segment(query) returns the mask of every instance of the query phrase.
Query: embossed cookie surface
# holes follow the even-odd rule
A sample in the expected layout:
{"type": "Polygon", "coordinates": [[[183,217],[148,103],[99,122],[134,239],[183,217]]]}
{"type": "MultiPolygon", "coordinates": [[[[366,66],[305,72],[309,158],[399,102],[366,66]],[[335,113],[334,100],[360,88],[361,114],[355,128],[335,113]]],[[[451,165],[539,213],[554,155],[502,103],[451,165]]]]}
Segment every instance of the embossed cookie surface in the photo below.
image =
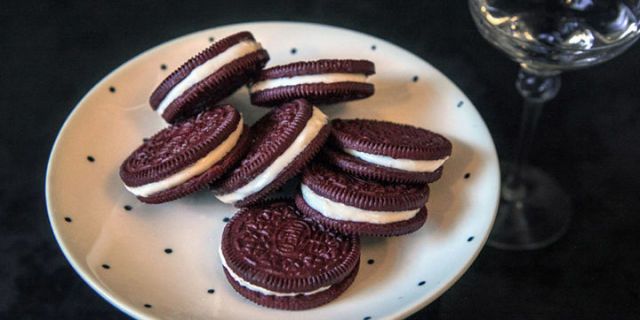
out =
{"type": "Polygon", "coordinates": [[[330,138],[331,143],[341,149],[346,148],[368,153],[398,158],[421,160],[435,160],[451,155],[452,147],[451,142],[441,135],[424,129],[403,124],[374,120],[354,119],[350,120],[334,119],[332,123],[332,132],[330,138]]]}
{"type": "Polygon", "coordinates": [[[245,153],[248,145],[249,129],[243,124],[242,117],[232,105],[211,108],[188,120],[165,128],[147,140],[129,155],[120,168],[119,174],[126,187],[142,201],[149,203],[160,203],[178,198],[202,188],[220,177],[236,163],[245,153]]]}
{"type": "Polygon", "coordinates": [[[317,306],[333,299],[348,287],[343,285],[344,281],[352,282],[359,262],[360,248],[358,236],[347,236],[330,230],[301,215],[291,201],[274,201],[244,209],[237,213],[225,227],[222,238],[221,253],[226,264],[225,269],[230,280],[239,293],[253,301],[270,307],[288,309],[302,309],[317,306]],[[234,279],[232,273],[250,285],[234,279]],[[282,294],[265,294],[264,290],[282,294]],[[252,286],[259,287],[261,291],[251,290],[252,286]]]}

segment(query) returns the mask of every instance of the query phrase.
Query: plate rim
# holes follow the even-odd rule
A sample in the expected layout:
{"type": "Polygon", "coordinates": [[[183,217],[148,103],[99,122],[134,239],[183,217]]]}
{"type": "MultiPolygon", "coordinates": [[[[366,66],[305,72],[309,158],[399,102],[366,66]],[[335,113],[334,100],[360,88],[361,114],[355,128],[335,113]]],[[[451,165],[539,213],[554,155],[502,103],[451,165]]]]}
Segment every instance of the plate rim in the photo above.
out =
{"type": "MultiPolygon", "coordinates": [[[[45,193],[47,216],[56,241],[66,259],[80,278],[104,299],[123,313],[138,319],[149,319],[154,317],[138,311],[134,307],[122,302],[105,288],[101,287],[75,260],[62,238],[57,220],[55,220],[52,211],[52,205],[51,174],[56,155],[59,151],[59,142],[69,124],[77,115],[78,108],[104,84],[109,79],[117,73],[135,63],[144,56],[165,46],[169,46],[186,38],[215,29],[248,25],[278,24],[299,25],[314,27],[329,28],[374,38],[402,49],[430,66],[460,92],[467,101],[471,101],[466,95],[452,80],[439,70],[421,57],[410,51],[380,37],[363,32],[338,26],[312,22],[277,20],[261,20],[226,24],[194,31],[171,39],[149,48],[135,55],[104,76],[85,93],[68,114],[57,133],[55,140],[50,151],[46,169],[45,184],[45,193]]],[[[433,294],[384,317],[390,319],[399,319],[408,317],[437,299],[460,279],[474,262],[484,247],[495,220],[499,202],[500,177],[501,175],[495,143],[484,120],[473,103],[470,103],[474,110],[480,116],[482,129],[489,133],[490,143],[489,155],[496,161],[489,161],[488,165],[496,169],[498,185],[498,189],[495,193],[494,203],[491,220],[472,255],[455,275],[447,281],[442,283],[433,294]]]]}

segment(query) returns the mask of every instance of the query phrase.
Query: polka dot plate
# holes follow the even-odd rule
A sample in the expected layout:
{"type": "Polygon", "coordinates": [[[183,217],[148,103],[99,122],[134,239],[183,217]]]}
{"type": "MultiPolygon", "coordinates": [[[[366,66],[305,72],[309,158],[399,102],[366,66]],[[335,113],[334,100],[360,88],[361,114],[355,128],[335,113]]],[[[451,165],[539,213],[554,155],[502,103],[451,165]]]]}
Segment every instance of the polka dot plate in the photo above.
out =
{"type": "MultiPolygon", "coordinates": [[[[115,70],[96,85],[77,105],[64,124],[53,147],[47,171],[46,192],[50,223],[64,254],[81,277],[104,298],[132,317],[143,319],[391,319],[406,317],[436,299],[464,273],[482,248],[494,220],[499,188],[499,170],[495,147],[485,124],[472,104],[456,86],[435,68],[418,57],[384,40],[353,31],[315,24],[268,22],[238,24],[210,29],[185,36],[148,50],[115,70]],[[226,280],[217,253],[223,227],[236,210],[218,201],[206,191],[163,205],[145,205],[127,192],[118,176],[119,165],[132,150],[165,124],[147,103],[151,91],[172,70],[213,41],[241,30],[250,30],[271,54],[270,66],[301,60],[328,58],[364,58],[376,63],[376,75],[370,77],[376,88],[376,94],[368,99],[328,106],[323,109],[330,117],[383,119],[427,128],[446,135],[453,143],[453,156],[446,164],[442,180],[433,183],[427,224],[415,234],[396,238],[364,238],[360,271],[354,283],[339,299],[319,308],[296,312],[267,309],[253,304],[234,292],[226,280]]],[[[246,87],[227,99],[243,112],[246,122],[253,123],[267,110],[251,106],[246,87]]]]}

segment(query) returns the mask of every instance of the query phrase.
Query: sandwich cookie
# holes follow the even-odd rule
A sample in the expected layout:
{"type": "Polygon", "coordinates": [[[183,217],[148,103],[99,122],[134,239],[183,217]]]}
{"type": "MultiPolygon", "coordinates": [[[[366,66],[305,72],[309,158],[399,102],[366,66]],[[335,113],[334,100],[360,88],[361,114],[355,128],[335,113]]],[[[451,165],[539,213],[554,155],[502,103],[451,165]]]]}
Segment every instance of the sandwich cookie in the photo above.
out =
{"type": "Polygon", "coordinates": [[[275,106],[299,98],[304,98],[313,103],[319,105],[366,98],[374,94],[374,85],[367,82],[368,77],[376,72],[373,62],[365,60],[316,60],[318,61],[298,62],[274,67],[263,70],[256,81],[250,85],[250,96],[252,104],[260,106],[275,106]]]}
{"type": "Polygon", "coordinates": [[[331,231],[309,219],[302,216],[291,202],[278,200],[264,203],[242,210],[236,214],[224,228],[219,254],[227,280],[240,295],[262,306],[279,309],[298,310],[313,308],[327,303],[335,299],[351,285],[357,275],[360,258],[360,246],[358,237],[345,235],[331,231]]]}
{"type": "Polygon", "coordinates": [[[240,114],[231,104],[208,109],[194,117],[164,129],[147,140],[130,155],[121,165],[119,174],[127,189],[143,202],[150,203],[162,203],[182,197],[205,187],[211,182],[219,178],[237,162],[241,159],[246,152],[249,140],[249,129],[244,124],[240,114]]]}
{"type": "Polygon", "coordinates": [[[450,157],[452,150],[452,143],[441,135],[424,129],[402,124],[372,120],[343,120],[337,119],[332,121],[332,130],[327,147],[322,156],[330,163],[349,173],[366,178],[389,182],[410,183],[432,183],[441,177],[443,169],[442,165],[450,157]]]}
{"type": "Polygon", "coordinates": [[[213,192],[220,201],[227,203],[232,203],[239,207],[250,205],[266,197],[270,192],[274,191],[299,172],[317,154],[329,135],[330,129],[327,118],[318,108],[309,104],[305,99],[296,100],[273,109],[251,127],[251,140],[249,150],[245,158],[230,172],[222,179],[212,186],[213,192]]]}
{"type": "Polygon", "coordinates": [[[429,194],[429,187],[425,184],[394,184],[365,180],[328,167],[320,163],[313,163],[303,174],[300,192],[296,195],[295,202],[300,211],[306,216],[332,229],[348,234],[353,234],[375,236],[398,236],[416,231],[425,223],[427,216],[427,211],[425,207],[429,194]]]}
{"type": "Polygon", "coordinates": [[[263,68],[269,59],[269,55],[254,38],[250,32],[240,32],[216,42],[206,49],[190,59],[166,78],[155,90],[151,95],[149,102],[153,110],[160,114],[167,122],[172,123],[197,114],[206,106],[212,105],[234,93],[239,88],[244,85],[263,68]]]}

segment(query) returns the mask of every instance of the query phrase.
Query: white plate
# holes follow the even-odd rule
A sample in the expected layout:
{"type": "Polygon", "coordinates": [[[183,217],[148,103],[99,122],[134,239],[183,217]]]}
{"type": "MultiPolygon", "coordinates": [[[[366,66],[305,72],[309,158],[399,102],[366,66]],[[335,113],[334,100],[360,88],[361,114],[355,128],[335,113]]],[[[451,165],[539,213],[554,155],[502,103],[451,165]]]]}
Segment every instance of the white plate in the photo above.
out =
{"type": "MultiPolygon", "coordinates": [[[[215,28],[182,37],[147,51],[121,66],[97,84],[80,102],[65,122],[53,147],[47,171],[46,192],[50,223],[64,254],[83,279],[109,302],[135,318],[200,319],[364,319],[404,318],[436,299],[466,271],[483,246],[495,216],[499,186],[499,167],[493,142],[485,124],[472,104],[456,86],[436,69],[418,57],[386,41],[361,33],[322,25],[299,23],[266,22],[240,24],[215,28]],[[428,220],[424,227],[412,235],[387,239],[363,238],[362,262],[356,282],[338,299],[324,306],[307,311],[291,312],[268,309],[252,304],[234,292],[226,280],[216,253],[225,218],[233,215],[235,209],[221,203],[205,192],[163,205],[148,205],[141,203],[125,190],[118,176],[119,165],[136,146],[163,126],[162,119],[147,106],[148,96],[157,84],[182,62],[208,45],[211,37],[218,39],[241,30],[250,30],[272,56],[269,65],[319,58],[361,58],[375,61],[377,74],[371,78],[377,91],[372,98],[323,108],[332,117],[381,119],[416,125],[442,133],[454,143],[453,155],[446,165],[443,178],[432,186],[428,220]]],[[[243,88],[228,100],[240,109],[250,124],[266,111],[249,105],[247,90],[243,88]]]]}

